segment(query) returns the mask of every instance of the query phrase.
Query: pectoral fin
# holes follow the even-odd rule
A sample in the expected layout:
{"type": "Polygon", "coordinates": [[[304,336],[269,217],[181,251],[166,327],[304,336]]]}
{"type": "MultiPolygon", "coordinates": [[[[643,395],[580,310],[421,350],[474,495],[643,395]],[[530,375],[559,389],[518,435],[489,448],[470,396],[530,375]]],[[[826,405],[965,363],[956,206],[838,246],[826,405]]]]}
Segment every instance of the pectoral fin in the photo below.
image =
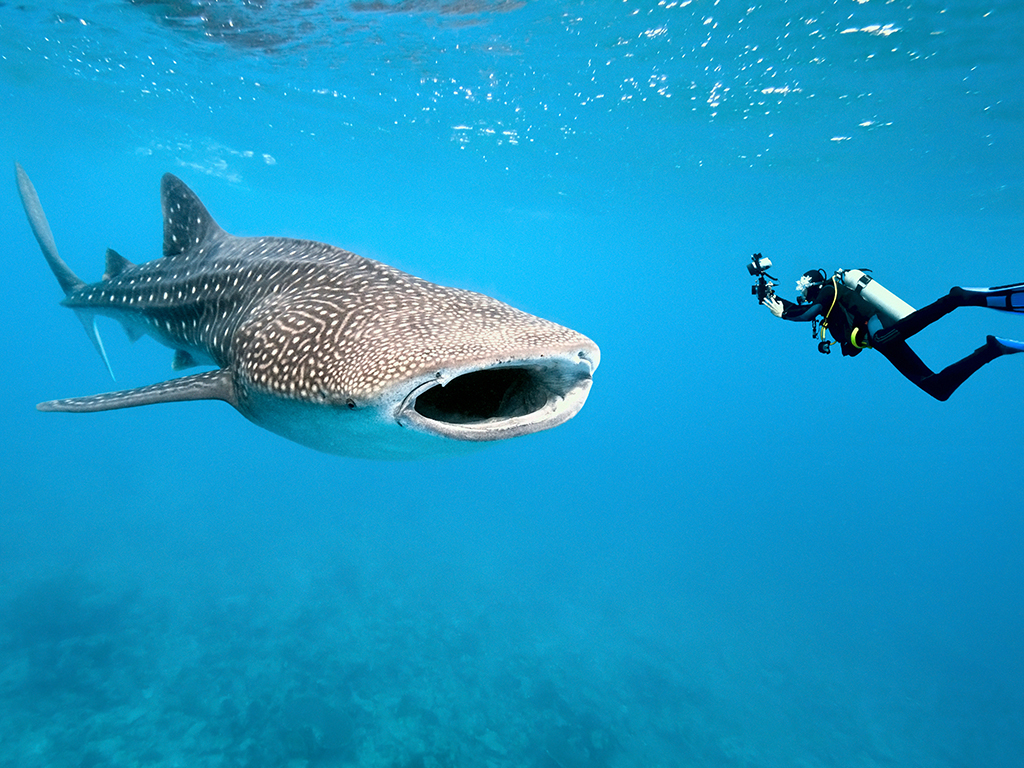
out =
{"type": "Polygon", "coordinates": [[[172,363],[172,369],[177,371],[197,366],[199,364],[190,353],[183,350],[176,350],[172,363]]]}
{"type": "Polygon", "coordinates": [[[57,400],[41,403],[36,408],[41,411],[78,412],[94,412],[121,409],[157,403],[176,402],[198,400],[223,400],[235,406],[236,402],[234,387],[230,370],[221,369],[191,375],[143,387],[90,396],[57,400]]]}

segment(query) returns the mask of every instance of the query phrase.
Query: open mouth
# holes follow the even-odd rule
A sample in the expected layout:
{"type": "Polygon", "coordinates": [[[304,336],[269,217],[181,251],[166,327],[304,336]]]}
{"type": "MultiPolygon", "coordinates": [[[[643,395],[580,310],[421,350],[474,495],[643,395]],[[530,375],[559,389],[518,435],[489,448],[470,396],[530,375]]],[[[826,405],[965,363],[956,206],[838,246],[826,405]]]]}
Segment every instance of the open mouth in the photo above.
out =
{"type": "Polygon", "coordinates": [[[475,441],[497,440],[527,434],[557,426],[574,416],[584,404],[591,386],[592,363],[584,353],[575,360],[560,358],[522,361],[495,367],[467,371],[444,381],[438,379],[419,386],[408,395],[399,410],[399,423],[455,439],[475,441]]]}

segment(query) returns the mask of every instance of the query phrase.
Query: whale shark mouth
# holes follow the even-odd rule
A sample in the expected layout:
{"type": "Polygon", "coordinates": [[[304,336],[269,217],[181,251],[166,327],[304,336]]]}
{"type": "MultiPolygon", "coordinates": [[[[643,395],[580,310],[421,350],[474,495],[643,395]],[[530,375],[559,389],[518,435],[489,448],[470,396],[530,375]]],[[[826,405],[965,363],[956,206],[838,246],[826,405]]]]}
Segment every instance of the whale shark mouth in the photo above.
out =
{"type": "Polygon", "coordinates": [[[562,357],[521,360],[495,366],[468,370],[446,378],[442,375],[415,388],[404,400],[398,410],[398,422],[404,426],[451,439],[470,441],[491,441],[528,434],[557,426],[572,418],[584,405],[590,390],[595,363],[586,351],[573,358],[562,357]]]}

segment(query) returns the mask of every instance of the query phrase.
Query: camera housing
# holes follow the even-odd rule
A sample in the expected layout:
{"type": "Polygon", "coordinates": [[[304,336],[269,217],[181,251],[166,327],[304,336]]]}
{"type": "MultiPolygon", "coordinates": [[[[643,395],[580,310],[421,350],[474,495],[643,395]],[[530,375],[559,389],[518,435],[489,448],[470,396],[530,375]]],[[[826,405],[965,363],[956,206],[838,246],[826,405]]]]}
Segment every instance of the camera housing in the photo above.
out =
{"type": "Polygon", "coordinates": [[[757,278],[757,282],[751,288],[751,294],[757,296],[759,303],[774,295],[775,278],[767,274],[767,270],[771,268],[772,264],[771,260],[758,253],[752,256],[750,262],[746,264],[749,275],[757,278]]]}
{"type": "Polygon", "coordinates": [[[771,260],[766,257],[761,256],[761,254],[756,254],[751,257],[751,262],[747,264],[748,273],[752,276],[760,276],[766,273],[772,266],[771,260]]]}

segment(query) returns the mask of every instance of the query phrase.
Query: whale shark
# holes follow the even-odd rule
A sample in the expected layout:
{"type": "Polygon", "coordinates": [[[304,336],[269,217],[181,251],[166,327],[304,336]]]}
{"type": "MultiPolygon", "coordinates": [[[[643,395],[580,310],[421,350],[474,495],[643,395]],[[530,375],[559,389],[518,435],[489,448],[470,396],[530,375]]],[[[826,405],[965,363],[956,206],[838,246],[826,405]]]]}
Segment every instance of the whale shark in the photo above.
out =
{"type": "Polygon", "coordinates": [[[596,344],[580,333],[476,292],[438,285],[345,250],[319,242],[278,237],[236,237],[222,230],[193,191],[171,173],[162,177],[163,256],[138,265],[108,249],[102,279],[92,284],[80,280],[61,258],[37,194],[25,171],[16,163],[17,185],[33,234],[66,296],[60,303],[74,311],[110,371],[110,366],[95,320],[99,315],[120,322],[132,340],[146,334],[174,350],[173,369],[214,366],[207,370],[147,386],[40,403],[38,410],[82,413],[192,400],[220,400],[230,404],[252,423],[305,446],[336,455],[383,459],[408,459],[456,453],[480,444],[534,433],[563,424],[577,414],[586,401],[601,356],[596,344]]]}

